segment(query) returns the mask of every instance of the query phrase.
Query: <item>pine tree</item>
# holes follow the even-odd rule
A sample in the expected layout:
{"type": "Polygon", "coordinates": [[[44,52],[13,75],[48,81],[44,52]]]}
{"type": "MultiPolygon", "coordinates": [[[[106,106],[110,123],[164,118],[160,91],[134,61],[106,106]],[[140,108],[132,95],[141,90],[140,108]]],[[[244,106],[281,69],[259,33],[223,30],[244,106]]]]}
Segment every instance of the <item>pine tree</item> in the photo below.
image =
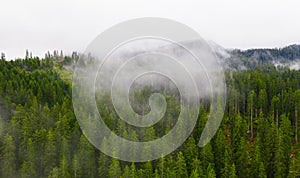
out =
{"type": "MultiPolygon", "coordinates": [[[[245,134],[247,129],[247,126],[245,122],[241,116],[240,113],[232,118],[233,120],[233,126],[231,128],[231,137],[232,151],[233,153],[237,152],[238,149],[240,145],[241,136],[242,138],[245,134]]],[[[233,158],[236,159],[236,157],[233,158]]]]}
{"type": "Polygon", "coordinates": [[[176,177],[177,173],[176,166],[177,166],[174,160],[173,161],[173,157],[170,153],[170,155],[168,155],[165,157],[166,161],[165,166],[165,177],[176,177]]]}
{"type": "Polygon", "coordinates": [[[167,177],[165,176],[166,174],[166,167],[167,169],[165,158],[163,155],[159,158],[157,165],[158,170],[161,177],[167,177]]]}
{"type": "Polygon", "coordinates": [[[76,178],[81,177],[82,173],[81,167],[79,159],[76,154],[75,154],[72,160],[72,177],[76,178]]]}
{"type": "Polygon", "coordinates": [[[1,53],[1,60],[5,61],[6,60],[5,53],[1,53]]]}
{"type": "Polygon", "coordinates": [[[84,175],[88,177],[95,177],[96,173],[96,165],[95,152],[94,148],[86,138],[86,137],[82,134],[80,138],[79,145],[77,150],[77,154],[79,161],[82,173],[82,175],[84,175]]]}
{"type": "Polygon", "coordinates": [[[251,164],[251,176],[254,177],[258,177],[264,175],[266,175],[266,173],[261,171],[264,171],[264,167],[260,151],[260,146],[259,148],[260,142],[259,137],[257,137],[257,139],[255,143],[255,146],[254,151],[252,155],[251,164]]]}
{"type": "Polygon", "coordinates": [[[294,120],[295,125],[294,123],[295,127],[294,125],[295,129],[295,139],[294,137],[296,144],[298,141],[298,130],[300,111],[300,90],[298,89],[299,90],[295,91],[294,95],[293,99],[294,97],[294,102],[295,108],[294,107],[295,120],[294,118],[295,122],[294,120]]]}
{"type": "Polygon", "coordinates": [[[269,177],[274,177],[275,165],[275,160],[274,160],[276,149],[275,151],[276,145],[276,141],[277,139],[276,134],[277,136],[276,129],[277,131],[276,126],[272,117],[272,120],[269,127],[267,129],[266,133],[267,133],[264,141],[265,141],[262,145],[261,150],[262,148],[262,157],[264,158],[264,162],[268,178],[269,177]]]}
{"type": "Polygon", "coordinates": [[[183,155],[182,152],[179,152],[177,155],[177,159],[175,164],[176,174],[179,177],[186,177],[188,176],[185,160],[183,155]]]}
{"type": "Polygon", "coordinates": [[[240,145],[238,150],[236,154],[237,157],[236,162],[237,170],[239,178],[240,177],[250,177],[249,174],[249,170],[248,172],[249,166],[249,160],[248,145],[246,140],[242,137],[240,141],[240,145]]]}
{"type": "Polygon", "coordinates": [[[190,136],[186,143],[185,143],[183,152],[188,171],[190,173],[192,169],[192,166],[191,166],[195,157],[196,159],[198,156],[198,148],[193,137],[191,136],[190,136]]]}
{"type": "Polygon", "coordinates": [[[160,176],[157,169],[155,169],[154,176],[152,177],[156,178],[160,178],[160,176]]]}
{"type": "Polygon", "coordinates": [[[56,139],[54,134],[51,128],[48,132],[47,137],[45,148],[45,152],[43,157],[42,162],[44,169],[44,173],[45,175],[49,175],[50,171],[56,166],[56,139]]]}
{"type": "Polygon", "coordinates": [[[267,102],[267,93],[265,89],[261,89],[259,92],[258,98],[258,102],[259,112],[263,113],[264,116],[267,116],[268,100],[267,102]]]}
{"type": "Polygon", "coordinates": [[[280,101],[279,97],[275,96],[276,97],[273,97],[271,102],[272,114],[274,116],[276,125],[276,130],[278,133],[279,123],[279,107],[280,101]]]}
{"type": "Polygon", "coordinates": [[[293,178],[300,177],[300,155],[299,151],[296,155],[294,154],[292,155],[291,160],[289,166],[289,172],[288,176],[289,178],[293,178]]]}
{"type": "Polygon", "coordinates": [[[29,59],[29,52],[27,48],[26,50],[25,59],[29,59]]]}
{"type": "MultiPolygon", "coordinates": [[[[223,167],[224,169],[225,163],[225,155],[226,143],[226,139],[222,129],[219,129],[217,133],[216,138],[214,141],[214,145],[213,149],[214,151],[214,155],[215,161],[214,159],[215,164],[216,174],[219,178],[220,177],[223,167]]],[[[229,156],[228,154],[227,156],[229,156]]]]}
{"type": "MultiPolygon", "coordinates": [[[[108,168],[111,163],[111,159],[106,155],[103,153],[101,151],[98,159],[98,173],[99,177],[106,177],[108,173],[108,168]]],[[[107,141],[106,143],[106,138],[104,138],[102,144],[102,146],[106,145],[107,141]]]]}
{"type": "Polygon", "coordinates": [[[11,137],[8,133],[4,138],[3,142],[2,151],[1,167],[2,177],[4,177],[11,178],[16,177],[16,157],[15,153],[16,149],[12,136],[11,137]]]}
{"type": "Polygon", "coordinates": [[[202,148],[201,149],[200,153],[200,157],[199,157],[202,162],[203,170],[207,170],[208,165],[210,164],[214,165],[214,155],[213,155],[211,143],[210,142],[202,148]]]}
{"type": "Polygon", "coordinates": [[[198,176],[201,177],[203,177],[204,173],[200,160],[198,158],[194,158],[191,165],[192,170],[191,168],[192,171],[196,171],[198,176]]]}
{"type": "Polygon", "coordinates": [[[21,177],[37,177],[36,163],[36,157],[35,153],[34,144],[30,138],[29,138],[27,142],[25,157],[25,159],[21,167],[21,177]]]}
{"type": "Polygon", "coordinates": [[[228,178],[237,178],[238,177],[236,173],[236,171],[235,164],[232,164],[229,174],[228,178]]]}
{"type": "Polygon", "coordinates": [[[231,171],[232,165],[230,156],[226,148],[224,155],[223,154],[224,159],[223,157],[224,161],[224,166],[221,170],[221,176],[219,177],[230,177],[231,173],[231,171]]]}
{"type": "Polygon", "coordinates": [[[267,178],[266,172],[264,166],[265,165],[261,162],[259,165],[258,173],[257,178],[267,178]]]}
{"type": "Polygon", "coordinates": [[[128,165],[126,165],[123,171],[122,177],[125,178],[129,178],[130,176],[130,169],[128,165]]]}
{"type": "Polygon", "coordinates": [[[20,177],[23,178],[29,178],[36,177],[36,173],[35,170],[33,170],[29,162],[25,161],[24,161],[21,166],[20,173],[20,177]]]}
{"type": "Polygon", "coordinates": [[[155,139],[156,138],[155,135],[155,131],[154,127],[147,127],[145,131],[145,133],[143,139],[144,142],[150,141],[155,139]]]}
{"type": "Polygon", "coordinates": [[[291,133],[292,131],[291,127],[290,122],[286,116],[282,115],[280,118],[281,122],[280,123],[280,127],[277,134],[276,145],[275,156],[274,160],[275,159],[274,163],[275,165],[275,172],[274,177],[286,177],[288,172],[289,156],[289,154],[291,150],[291,139],[292,134],[291,133]]]}
{"type": "Polygon", "coordinates": [[[130,167],[129,177],[132,178],[138,177],[136,175],[136,170],[134,162],[133,161],[130,167]]]}
{"type": "Polygon", "coordinates": [[[247,109],[250,120],[249,127],[247,128],[251,128],[249,130],[251,135],[250,137],[252,141],[253,137],[253,125],[254,109],[254,101],[255,91],[253,90],[249,93],[248,98],[247,105],[248,103],[247,109]]]}
{"type": "Polygon", "coordinates": [[[212,165],[210,163],[207,168],[207,173],[206,171],[207,178],[215,178],[216,176],[215,171],[212,165]]]}
{"type": "Polygon", "coordinates": [[[111,178],[119,178],[121,175],[121,170],[119,160],[118,160],[114,158],[113,158],[110,167],[109,165],[108,173],[108,177],[111,178]]]}
{"type": "Polygon", "coordinates": [[[48,177],[49,178],[60,178],[59,169],[56,167],[54,167],[50,173],[48,177]]]}
{"type": "Polygon", "coordinates": [[[199,178],[199,175],[197,170],[193,170],[190,176],[190,178],[199,178]]]}
{"type": "Polygon", "coordinates": [[[152,178],[153,169],[152,164],[150,161],[148,161],[142,165],[143,172],[142,170],[143,174],[143,177],[152,178]]]}
{"type": "Polygon", "coordinates": [[[59,173],[60,177],[69,178],[71,177],[69,169],[69,162],[64,155],[61,159],[59,169],[59,173]]]}

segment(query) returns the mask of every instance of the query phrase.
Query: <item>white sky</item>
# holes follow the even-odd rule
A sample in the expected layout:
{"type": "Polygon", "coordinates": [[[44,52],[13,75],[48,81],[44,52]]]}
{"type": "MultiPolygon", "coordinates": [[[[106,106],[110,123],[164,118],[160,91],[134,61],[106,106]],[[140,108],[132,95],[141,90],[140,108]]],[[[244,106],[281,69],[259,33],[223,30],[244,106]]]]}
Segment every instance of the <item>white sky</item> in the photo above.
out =
{"type": "Polygon", "coordinates": [[[185,24],[197,30],[203,38],[214,41],[219,44],[227,48],[240,48],[244,49],[258,47],[280,47],[295,43],[300,43],[300,0],[207,0],[203,1],[199,0],[0,0],[0,52],[5,52],[8,59],[25,56],[25,50],[28,49],[33,52],[33,55],[44,56],[45,51],[57,49],[66,51],[67,55],[74,51],[83,51],[86,46],[99,34],[106,29],[117,23],[134,18],[143,17],[161,17],[173,19],[185,24]]]}

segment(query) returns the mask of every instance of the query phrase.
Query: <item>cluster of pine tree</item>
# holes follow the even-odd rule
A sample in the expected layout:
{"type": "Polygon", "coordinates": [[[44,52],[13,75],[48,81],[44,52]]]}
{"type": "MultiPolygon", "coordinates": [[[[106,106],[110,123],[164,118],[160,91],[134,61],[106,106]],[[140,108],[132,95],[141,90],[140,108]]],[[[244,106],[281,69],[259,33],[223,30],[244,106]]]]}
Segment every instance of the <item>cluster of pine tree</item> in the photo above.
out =
{"type": "MultiPolygon", "coordinates": [[[[292,71],[285,69],[279,70],[272,68],[243,71],[227,71],[226,78],[228,90],[227,102],[224,119],[216,135],[205,147],[200,148],[196,145],[209,113],[209,106],[201,105],[199,118],[196,127],[191,135],[184,144],[175,151],[156,160],[142,163],[134,163],[122,161],[108,157],[92,146],[83,134],[77,122],[73,111],[71,85],[61,74],[64,63],[70,63],[74,57],[57,57],[68,60],[66,62],[52,59],[51,54],[42,60],[29,57],[23,60],[8,61],[0,60],[0,176],[5,178],[16,177],[26,178],[45,177],[53,178],[58,177],[66,178],[93,177],[129,178],[152,177],[190,177],[194,178],[203,177],[226,177],[230,178],[239,177],[300,177],[299,127],[300,111],[300,71],[292,71]],[[60,66],[58,71],[56,66],[60,66]]],[[[143,138],[133,129],[117,118],[115,113],[109,107],[99,103],[99,107],[102,111],[102,116],[110,127],[116,128],[115,132],[119,135],[145,141],[153,140],[162,136],[175,125],[171,120],[178,116],[179,107],[174,96],[170,95],[167,98],[168,108],[164,121],[153,127],[146,128],[143,138]],[[162,123],[166,127],[161,127],[162,123]]],[[[145,99],[149,94],[146,90],[137,94],[137,99],[145,99]]]]}

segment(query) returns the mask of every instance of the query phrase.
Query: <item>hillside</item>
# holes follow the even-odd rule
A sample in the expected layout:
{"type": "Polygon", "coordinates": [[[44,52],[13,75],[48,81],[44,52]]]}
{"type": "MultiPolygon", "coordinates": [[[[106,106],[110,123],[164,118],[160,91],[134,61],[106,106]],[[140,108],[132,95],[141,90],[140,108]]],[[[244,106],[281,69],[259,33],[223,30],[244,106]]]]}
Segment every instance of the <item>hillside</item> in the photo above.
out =
{"type": "MultiPolygon", "coordinates": [[[[274,67],[267,70],[247,70],[226,72],[227,98],[225,114],[221,126],[211,142],[202,148],[198,147],[197,143],[209,113],[209,107],[203,102],[197,125],[188,140],[174,152],[168,155],[164,155],[157,160],[140,163],[132,163],[110,158],[91,145],[82,132],[75,117],[72,105],[71,78],[73,68],[80,55],[69,56],[50,55],[43,59],[33,58],[21,59],[13,61],[0,60],[0,126],[1,130],[0,135],[1,154],[0,167],[0,177],[38,178],[43,177],[110,177],[164,177],[168,178],[181,177],[300,177],[299,117],[300,109],[300,71],[284,69],[279,73],[274,67]]],[[[172,120],[177,118],[180,108],[173,95],[169,95],[165,92],[168,106],[165,116],[156,125],[140,130],[122,121],[115,112],[113,107],[108,106],[109,98],[104,92],[98,95],[104,95],[104,100],[97,101],[98,108],[108,126],[116,135],[136,141],[145,141],[154,140],[168,133],[168,130],[174,126],[172,120]]],[[[133,105],[134,108],[146,105],[151,91],[145,89],[135,95],[136,99],[140,104],[133,105]]],[[[239,51],[236,55],[255,57],[255,52],[245,52],[239,51]]],[[[140,155],[151,154],[151,150],[144,148],[140,155]]],[[[101,146],[109,146],[103,141],[101,146]]],[[[82,105],[88,104],[83,100],[82,105]]],[[[284,53],[277,56],[282,57],[284,53]]],[[[85,118],[94,117],[90,115],[85,118]]]]}
{"type": "Polygon", "coordinates": [[[232,69],[236,70],[243,69],[252,69],[261,67],[265,66],[286,67],[291,69],[300,70],[300,45],[296,45],[296,44],[288,46],[281,48],[251,49],[247,50],[233,49],[226,49],[212,42],[210,45],[213,50],[216,54],[220,61],[226,65],[226,69],[232,69]]]}

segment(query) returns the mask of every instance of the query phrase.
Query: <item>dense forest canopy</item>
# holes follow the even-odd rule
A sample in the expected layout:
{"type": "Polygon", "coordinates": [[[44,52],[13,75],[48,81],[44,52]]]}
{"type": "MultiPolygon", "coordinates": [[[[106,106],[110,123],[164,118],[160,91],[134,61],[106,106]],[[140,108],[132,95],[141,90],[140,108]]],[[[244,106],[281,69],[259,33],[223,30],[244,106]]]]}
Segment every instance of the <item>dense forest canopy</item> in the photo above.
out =
{"type": "MultiPolygon", "coordinates": [[[[26,177],[30,178],[41,177],[79,177],[183,177],[276,177],[300,177],[300,147],[299,143],[300,95],[300,71],[293,70],[271,66],[239,71],[226,71],[227,95],[227,103],[224,117],[221,126],[211,142],[202,148],[197,147],[197,143],[209,113],[209,108],[205,104],[201,105],[197,125],[192,134],[181,147],[171,154],[163,156],[157,160],[139,163],[126,162],[108,157],[92,146],[83,134],[76,120],[73,110],[71,85],[72,69],[79,57],[75,52],[71,57],[56,52],[52,55],[47,54],[43,60],[27,54],[25,58],[12,61],[0,60],[0,167],[0,177],[26,177]]],[[[178,115],[178,106],[173,95],[165,93],[168,100],[168,111],[161,125],[147,128],[143,137],[139,137],[135,129],[123,123],[109,107],[98,103],[107,124],[119,135],[125,137],[129,135],[139,141],[152,140],[165,134],[172,126],[172,122],[167,122],[178,115]]],[[[135,96],[140,100],[147,99],[149,91],[145,89],[135,96]]],[[[249,50],[246,55],[254,55],[249,50]]],[[[286,52],[279,52],[279,56],[286,52]]],[[[0,58],[5,59],[4,55],[0,58]]]]}

